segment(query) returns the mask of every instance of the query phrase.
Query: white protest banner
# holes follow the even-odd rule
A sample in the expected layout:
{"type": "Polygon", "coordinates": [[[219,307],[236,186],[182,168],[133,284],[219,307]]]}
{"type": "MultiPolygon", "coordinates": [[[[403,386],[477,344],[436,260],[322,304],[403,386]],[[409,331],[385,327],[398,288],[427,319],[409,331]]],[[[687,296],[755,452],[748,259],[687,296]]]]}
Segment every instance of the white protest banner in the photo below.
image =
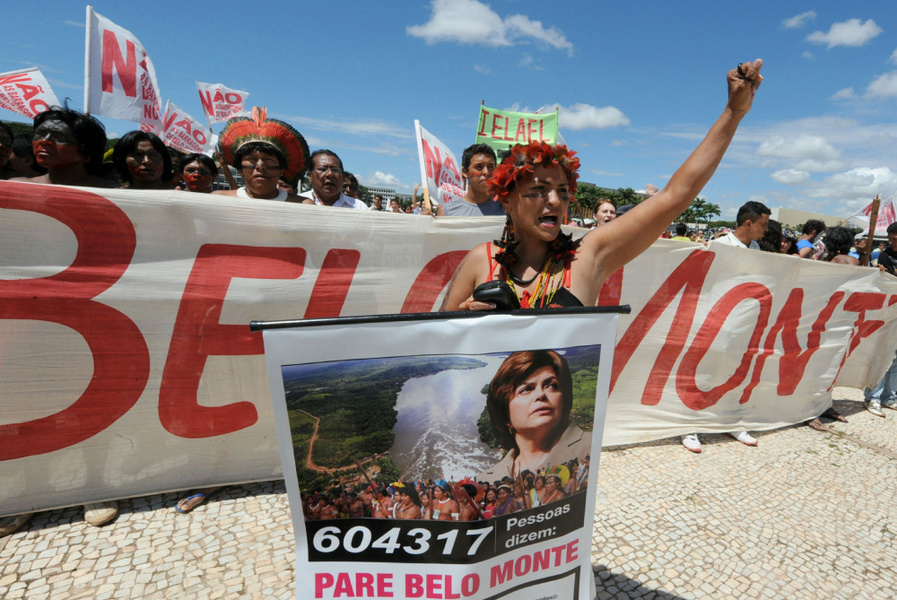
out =
{"type": "Polygon", "coordinates": [[[59,102],[47,81],[37,67],[0,74],[0,107],[32,119],[39,113],[47,110],[52,106],[58,106],[59,102]]]}
{"type": "MultiPolygon", "coordinates": [[[[478,243],[499,237],[505,220],[497,217],[431,219],[417,216],[355,211],[182,192],[83,188],[0,181],[0,515],[194,487],[278,478],[280,469],[261,334],[248,331],[250,321],[421,312],[438,309],[445,287],[465,254],[478,243]]],[[[890,364],[897,341],[897,279],[876,269],[839,265],[739,249],[660,240],[606,282],[599,304],[630,303],[633,313],[620,318],[603,444],[611,445],[649,441],[686,433],[773,429],[816,417],[829,402],[833,384],[862,387],[876,382],[890,364]]]]}
{"type": "Polygon", "coordinates": [[[211,144],[213,136],[209,130],[169,100],[166,105],[163,121],[164,129],[162,139],[165,144],[188,153],[210,153],[213,147],[211,144]]]}
{"type": "Polygon", "coordinates": [[[459,164],[449,148],[420,125],[419,121],[415,120],[415,128],[421,171],[421,181],[426,182],[431,202],[438,205],[462,198],[465,192],[459,164]]]}
{"type": "Polygon", "coordinates": [[[297,599],[363,597],[486,599],[509,593],[520,600],[537,600],[549,592],[564,599],[591,598],[591,535],[597,485],[599,452],[604,419],[617,316],[593,307],[568,314],[545,310],[538,314],[421,318],[417,315],[368,319],[327,319],[322,323],[289,328],[262,328],[280,450],[297,547],[297,599]],[[495,503],[485,503],[486,483],[498,492],[495,503]],[[544,476],[544,488],[534,480],[544,476]]]}
{"type": "MultiPolygon", "coordinates": [[[[897,192],[888,198],[880,201],[879,210],[877,216],[874,236],[881,238],[887,237],[887,227],[891,224],[897,222],[897,206],[894,205],[897,200],[897,192]]],[[[845,220],[849,223],[854,224],[864,229],[868,232],[873,202],[871,202],[845,220]]]]}
{"type": "Polygon", "coordinates": [[[161,134],[162,129],[161,119],[162,115],[161,98],[153,64],[142,44],[133,34],[93,11],[92,7],[87,5],[87,18],[85,70],[85,112],[140,123],[140,130],[161,134]]]}
{"type": "Polygon", "coordinates": [[[244,107],[250,93],[242,91],[230,89],[219,83],[211,84],[196,81],[196,84],[203,109],[210,124],[225,122],[230,119],[241,116],[249,116],[244,107]]]}

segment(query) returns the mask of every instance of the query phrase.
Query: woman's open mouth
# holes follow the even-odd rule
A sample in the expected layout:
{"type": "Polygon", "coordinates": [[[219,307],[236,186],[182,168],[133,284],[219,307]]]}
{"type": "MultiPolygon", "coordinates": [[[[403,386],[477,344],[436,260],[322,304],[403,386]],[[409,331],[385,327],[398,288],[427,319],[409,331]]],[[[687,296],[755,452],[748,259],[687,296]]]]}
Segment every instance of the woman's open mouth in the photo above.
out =
{"type": "Polygon", "coordinates": [[[555,215],[544,215],[539,218],[540,224],[545,225],[552,227],[558,226],[559,222],[559,218],[555,215]]]}

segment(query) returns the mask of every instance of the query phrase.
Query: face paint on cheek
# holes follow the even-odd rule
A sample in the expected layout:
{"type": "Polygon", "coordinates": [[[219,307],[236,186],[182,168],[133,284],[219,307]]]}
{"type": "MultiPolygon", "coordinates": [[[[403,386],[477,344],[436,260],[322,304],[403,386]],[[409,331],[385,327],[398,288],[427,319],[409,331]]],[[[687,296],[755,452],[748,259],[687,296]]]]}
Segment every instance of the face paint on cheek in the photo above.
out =
{"type": "Polygon", "coordinates": [[[36,159],[39,164],[47,169],[70,167],[85,162],[79,146],[75,144],[58,143],[48,140],[41,140],[33,144],[36,159]]]}
{"type": "Polygon", "coordinates": [[[184,177],[187,186],[192,189],[205,189],[209,187],[213,179],[212,175],[187,174],[184,177]]]}

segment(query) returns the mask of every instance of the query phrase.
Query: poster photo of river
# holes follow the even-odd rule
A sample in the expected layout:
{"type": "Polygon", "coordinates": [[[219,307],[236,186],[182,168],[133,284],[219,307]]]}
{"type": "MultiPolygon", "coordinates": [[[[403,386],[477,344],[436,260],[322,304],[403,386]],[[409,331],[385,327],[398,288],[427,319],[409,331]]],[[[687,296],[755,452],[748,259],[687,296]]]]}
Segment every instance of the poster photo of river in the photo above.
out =
{"type": "MultiPolygon", "coordinates": [[[[286,365],[280,367],[298,481],[302,494],[344,494],[345,490],[360,492],[372,482],[388,485],[397,481],[475,478],[497,465],[506,452],[494,432],[486,405],[487,391],[497,372],[512,352],[476,354],[442,354],[373,358],[286,365]]],[[[572,400],[559,410],[574,429],[591,432],[595,414],[595,403],[601,345],[586,345],[531,352],[540,356],[559,355],[569,368],[568,391],[572,400]]],[[[589,441],[591,434],[581,435],[589,441]]]]}

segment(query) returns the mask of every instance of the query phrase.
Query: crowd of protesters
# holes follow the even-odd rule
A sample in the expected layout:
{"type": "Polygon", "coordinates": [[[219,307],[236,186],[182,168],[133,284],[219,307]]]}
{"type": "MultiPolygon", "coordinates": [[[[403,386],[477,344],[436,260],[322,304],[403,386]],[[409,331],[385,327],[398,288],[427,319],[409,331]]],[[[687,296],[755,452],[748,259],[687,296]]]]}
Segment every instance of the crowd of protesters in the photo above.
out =
{"type": "MultiPolygon", "coordinates": [[[[321,206],[442,216],[503,215],[509,201],[498,202],[487,192],[499,158],[488,146],[471,146],[462,155],[462,173],[468,183],[465,197],[435,210],[429,199],[417,200],[417,189],[410,205],[403,207],[396,199],[373,198],[373,208],[360,199],[358,182],[333,151],[322,149],[310,154],[304,138],[289,125],[253,111],[253,118],[233,119],[221,134],[217,163],[201,153],[187,155],[166,147],[156,135],[136,130],[125,135],[106,153],[106,134],[98,120],[67,108],[54,108],[36,116],[31,137],[32,156],[14,164],[11,160],[14,137],[10,128],[0,126],[0,178],[38,183],[94,187],[122,187],[141,190],[181,190],[209,194],[220,167],[233,182],[229,167],[240,173],[245,184],[220,193],[242,198],[314,204],[321,206]],[[298,190],[307,172],[308,191],[298,190]],[[253,141],[246,142],[247,129],[253,141]]],[[[465,520],[488,518],[554,502],[586,488],[588,459],[533,473],[525,470],[516,480],[509,477],[490,482],[466,479],[452,484],[443,479],[343,486],[306,494],[302,501],[307,518],[316,519],[365,516],[370,518],[465,520]]],[[[855,249],[850,248],[851,234],[842,228],[826,229],[823,223],[809,220],[798,235],[769,220],[769,210],[753,201],[743,220],[740,210],[735,230],[693,231],[680,227],[674,239],[705,244],[713,241],[839,263],[858,264],[851,254],[863,252],[858,241],[855,249]]],[[[619,226],[604,228],[634,206],[615,207],[612,202],[601,200],[595,206],[594,221],[602,233],[590,236],[590,241],[612,239],[624,244],[625,232],[619,226]]],[[[883,405],[897,410],[895,362],[880,385],[867,393],[867,407],[877,415],[883,405]]],[[[117,510],[114,502],[85,505],[85,518],[91,525],[101,525],[115,518],[117,510]]],[[[889,246],[879,251],[878,268],[893,274],[897,256],[897,223],[888,228],[889,246]]],[[[760,80],[747,77],[740,67],[729,74],[730,96],[741,85],[758,86],[760,80]]],[[[209,488],[179,502],[178,511],[190,512],[218,488],[209,488]]],[[[20,515],[2,520],[0,536],[10,533],[25,523],[31,515],[20,515]]],[[[656,205],[669,213],[670,191],[660,191],[656,205]]],[[[749,446],[757,441],[745,432],[732,435],[749,446]]],[[[693,174],[694,164],[687,173],[697,183],[713,172],[693,174]]],[[[557,160],[579,168],[572,154],[557,160]]],[[[652,209],[637,207],[640,215],[647,217],[652,209]]],[[[719,143],[714,138],[712,152],[721,154],[719,143]]],[[[735,131],[728,123],[726,137],[735,131]]],[[[574,176],[569,191],[576,191],[574,176]]]]}
{"type": "Polygon", "coordinates": [[[509,476],[493,481],[476,481],[469,476],[454,482],[441,478],[425,480],[385,482],[368,481],[356,484],[335,483],[326,490],[304,492],[302,496],[303,512],[307,520],[320,520],[363,517],[383,519],[416,520],[469,521],[492,518],[558,502],[587,489],[590,459],[587,455],[582,461],[573,459],[564,464],[536,472],[524,471],[515,479],[509,476]]]}

